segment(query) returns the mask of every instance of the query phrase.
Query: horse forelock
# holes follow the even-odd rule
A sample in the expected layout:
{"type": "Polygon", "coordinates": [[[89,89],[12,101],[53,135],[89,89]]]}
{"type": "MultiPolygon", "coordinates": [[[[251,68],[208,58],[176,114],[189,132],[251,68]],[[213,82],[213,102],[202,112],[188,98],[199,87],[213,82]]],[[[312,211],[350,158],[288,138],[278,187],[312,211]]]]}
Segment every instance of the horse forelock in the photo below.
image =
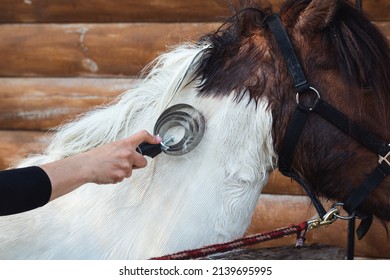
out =
{"type": "Polygon", "coordinates": [[[252,1],[244,1],[240,5],[235,7],[237,11],[234,16],[230,18],[214,33],[209,34],[203,37],[200,42],[207,42],[210,46],[204,53],[197,65],[195,74],[201,81],[199,89],[201,95],[223,96],[228,94],[235,93],[236,100],[241,101],[244,95],[248,95],[251,101],[257,102],[264,95],[264,89],[268,88],[267,81],[268,73],[273,72],[272,59],[269,54],[267,42],[262,34],[265,24],[266,17],[272,13],[271,7],[257,4],[252,1]],[[260,67],[259,62],[265,64],[260,67]]]}

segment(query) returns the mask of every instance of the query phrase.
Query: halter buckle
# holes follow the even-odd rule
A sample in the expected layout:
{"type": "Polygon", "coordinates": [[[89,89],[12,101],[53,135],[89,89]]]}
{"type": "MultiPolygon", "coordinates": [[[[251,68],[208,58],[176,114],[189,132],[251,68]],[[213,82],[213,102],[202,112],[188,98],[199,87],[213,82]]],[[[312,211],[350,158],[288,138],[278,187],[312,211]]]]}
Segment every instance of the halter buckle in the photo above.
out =
{"type": "Polygon", "coordinates": [[[379,161],[378,159],[379,164],[383,164],[381,163],[384,162],[389,166],[390,166],[390,150],[383,158],[380,154],[379,157],[379,161]]]}

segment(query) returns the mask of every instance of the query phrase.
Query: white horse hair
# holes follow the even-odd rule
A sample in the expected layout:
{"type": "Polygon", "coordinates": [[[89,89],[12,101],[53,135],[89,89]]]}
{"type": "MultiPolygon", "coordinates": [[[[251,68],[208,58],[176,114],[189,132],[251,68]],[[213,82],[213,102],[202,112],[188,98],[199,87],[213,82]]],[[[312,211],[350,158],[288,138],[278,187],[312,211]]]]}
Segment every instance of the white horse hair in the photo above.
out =
{"type": "Polygon", "coordinates": [[[146,168],[134,171],[133,176],[116,185],[104,186],[89,184],[40,208],[24,213],[0,218],[0,259],[145,259],[241,237],[246,231],[263,186],[267,181],[275,161],[271,132],[272,118],[266,99],[260,99],[257,104],[246,97],[237,102],[234,92],[224,97],[212,97],[198,96],[199,79],[194,79],[194,67],[204,51],[212,45],[181,45],[158,58],[150,72],[137,87],[126,92],[110,105],[93,110],[72,122],[60,127],[43,155],[33,155],[18,166],[37,165],[82,152],[105,143],[124,138],[142,129],[152,132],[156,120],[164,109],[178,103],[187,103],[201,112],[206,120],[206,131],[200,144],[191,152],[182,156],[171,156],[162,154],[151,160],[146,168]]]}

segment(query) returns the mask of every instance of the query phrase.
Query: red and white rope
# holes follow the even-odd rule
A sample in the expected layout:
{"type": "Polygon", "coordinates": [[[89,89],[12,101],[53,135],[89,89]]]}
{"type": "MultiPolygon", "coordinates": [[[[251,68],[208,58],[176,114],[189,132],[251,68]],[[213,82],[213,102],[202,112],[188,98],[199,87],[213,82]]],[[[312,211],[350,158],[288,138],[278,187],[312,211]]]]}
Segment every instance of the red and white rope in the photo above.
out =
{"type": "Polygon", "coordinates": [[[177,253],[154,258],[150,260],[176,260],[195,259],[207,256],[213,254],[227,252],[238,248],[253,245],[270,240],[277,239],[285,236],[289,236],[293,234],[297,234],[297,240],[296,247],[302,247],[305,240],[305,234],[307,230],[308,224],[307,222],[302,222],[301,224],[283,228],[277,229],[269,232],[256,234],[237,239],[229,242],[211,245],[203,247],[198,249],[182,251],[177,253]]]}

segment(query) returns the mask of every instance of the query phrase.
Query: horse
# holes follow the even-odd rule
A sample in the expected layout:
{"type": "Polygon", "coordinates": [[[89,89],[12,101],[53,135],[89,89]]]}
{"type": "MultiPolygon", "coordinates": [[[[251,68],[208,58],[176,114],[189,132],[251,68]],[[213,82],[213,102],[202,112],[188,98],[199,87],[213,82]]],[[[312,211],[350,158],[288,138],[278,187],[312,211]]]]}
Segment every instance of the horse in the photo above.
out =
{"type": "MultiPolygon", "coordinates": [[[[152,130],[160,114],[175,104],[189,104],[204,116],[205,128],[203,137],[197,146],[187,154],[176,156],[163,153],[149,160],[146,168],[135,171],[131,177],[118,184],[107,186],[87,185],[38,209],[0,219],[0,259],[145,259],[242,237],[248,227],[256,204],[269,175],[278,165],[279,154],[297,103],[294,80],[267,20],[273,15],[271,7],[260,1],[241,1],[236,6],[236,12],[215,32],[205,35],[195,43],[184,43],[160,55],[146,72],[139,84],[118,97],[116,101],[104,107],[93,109],[77,119],[59,127],[49,145],[41,155],[34,155],[21,162],[18,166],[35,165],[56,160],[128,136],[141,129],[152,130]]],[[[288,34],[307,79],[324,100],[358,124],[382,139],[389,141],[390,101],[390,48],[385,38],[365,15],[343,0],[286,0],[279,11],[282,24],[288,34]]],[[[344,201],[377,165],[378,155],[372,152],[318,114],[312,114],[308,118],[294,150],[290,166],[298,176],[311,184],[314,195],[334,201],[344,201]]],[[[386,176],[358,206],[358,210],[373,215],[384,223],[390,220],[390,179],[386,176]]],[[[313,93],[299,95],[299,102],[311,104],[313,93]]],[[[388,155],[381,158],[385,163],[389,160],[388,155]]]]}

